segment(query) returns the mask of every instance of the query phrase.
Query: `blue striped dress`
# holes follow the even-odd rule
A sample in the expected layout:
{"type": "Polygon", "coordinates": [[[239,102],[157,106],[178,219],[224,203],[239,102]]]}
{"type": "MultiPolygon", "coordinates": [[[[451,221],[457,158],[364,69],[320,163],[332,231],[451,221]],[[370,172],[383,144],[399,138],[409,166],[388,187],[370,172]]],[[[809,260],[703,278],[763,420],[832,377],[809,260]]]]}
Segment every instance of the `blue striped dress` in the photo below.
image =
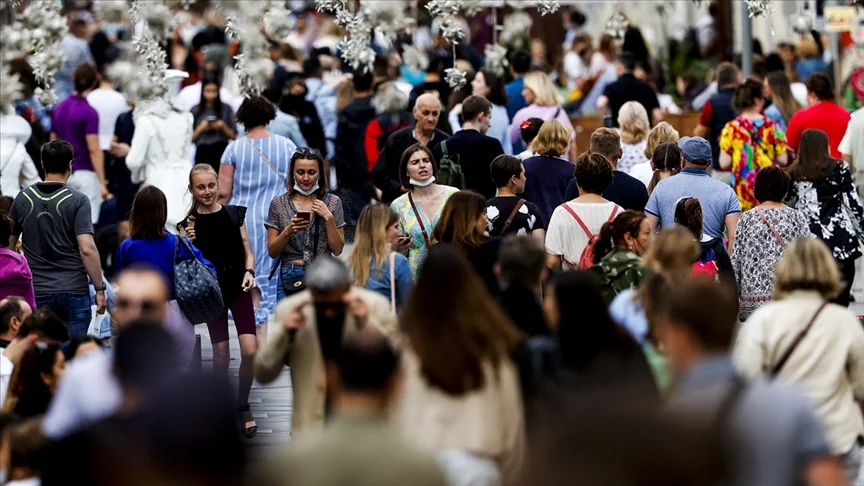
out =
{"type": "Polygon", "coordinates": [[[266,138],[256,139],[241,138],[231,142],[224,152],[220,163],[233,166],[235,170],[232,195],[228,204],[247,207],[246,222],[252,252],[255,254],[255,263],[256,281],[261,293],[261,305],[256,311],[256,322],[259,327],[269,319],[275,309],[278,278],[267,280],[275,260],[269,257],[267,250],[267,229],[264,224],[268,216],[268,211],[272,200],[286,191],[286,180],[290,167],[290,160],[297,147],[292,141],[281,136],[273,135],[266,138]],[[269,160],[270,165],[259,155],[258,150],[269,160]],[[280,174],[275,173],[274,168],[278,170],[280,174]]]}

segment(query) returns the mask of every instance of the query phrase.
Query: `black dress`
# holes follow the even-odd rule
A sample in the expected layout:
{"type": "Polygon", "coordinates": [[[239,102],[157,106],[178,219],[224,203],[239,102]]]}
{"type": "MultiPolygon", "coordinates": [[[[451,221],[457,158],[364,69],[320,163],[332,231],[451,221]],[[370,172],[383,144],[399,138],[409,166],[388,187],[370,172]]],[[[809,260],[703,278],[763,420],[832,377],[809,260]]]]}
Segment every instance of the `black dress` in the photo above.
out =
{"type": "MultiPolygon", "coordinates": [[[[224,205],[218,212],[207,214],[201,214],[196,211],[192,214],[195,218],[195,237],[194,244],[201,252],[204,257],[213,264],[217,271],[217,277],[223,297],[223,301],[226,307],[230,306],[236,296],[242,292],[242,283],[245,273],[245,251],[240,230],[245,218],[246,208],[241,206],[234,206],[224,205]]],[[[188,218],[177,225],[186,228],[188,223],[188,218]]]]}

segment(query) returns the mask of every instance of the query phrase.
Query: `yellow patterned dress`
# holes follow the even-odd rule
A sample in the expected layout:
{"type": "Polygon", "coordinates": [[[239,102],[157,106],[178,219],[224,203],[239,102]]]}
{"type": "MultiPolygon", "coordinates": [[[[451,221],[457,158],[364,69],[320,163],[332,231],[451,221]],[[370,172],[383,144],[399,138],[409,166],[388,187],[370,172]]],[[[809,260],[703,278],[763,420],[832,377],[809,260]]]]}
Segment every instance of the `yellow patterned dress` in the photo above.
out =
{"type": "MultiPolygon", "coordinates": [[[[408,198],[408,192],[394,200],[390,207],[398,214],[400,224],[405,234],[412,239],[408,256],[412,272],[416,278],[419,269],[426,257],[428,250],[422,230],[408,198]]],[[[423,224],[430,239],[434,228],[448,199],[460,189],[448,186],[442,186],[444,190],[444,195],[436,213],[430,222],[427,215],[421,214],[423,224]]]]}
{"type": "Polygon", "coordinates": [[[755,121],[740,116],[726,124],[720,135],[720,150],[732,156],[732,170],[734,177],[734,188],[740,202],[742,213],[759,204],[754,195],[756,175],[761,168],[773,166],[778,156],[786,152],[788,148],[785,133],[776,123],[763,116],[755,121]]]}

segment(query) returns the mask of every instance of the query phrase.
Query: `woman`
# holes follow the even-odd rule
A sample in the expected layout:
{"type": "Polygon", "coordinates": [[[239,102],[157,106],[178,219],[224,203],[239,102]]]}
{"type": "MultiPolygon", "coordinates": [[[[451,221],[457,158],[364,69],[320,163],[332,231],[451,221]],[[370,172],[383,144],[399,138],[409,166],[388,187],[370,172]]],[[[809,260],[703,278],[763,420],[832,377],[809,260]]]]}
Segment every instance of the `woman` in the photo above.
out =
{"type": "Polygon", "coordinates": [[[237,132],[233,110],[227,104],[223,104],[220,95],[220,86],[218,76],[206,74],[201,84],[201,98],[199,103],[192,108],[195,129],[192,136],[192,142],[196,145],[195,164],[205,163],[212,166],[218,173],[222,156],[229,142],[236,138],[237,132]]]}
{"type": "Polygon", "coordinates": [[[787,175],[781,168],[769,167],[760,171],[756,178],[755,195],[760,204],[754,209],[743,214],[738,224],[731,257],[736,279],[739,289],[739,316],[743,323],[756,309],[773,300],[774,293],[775,267],[782,257],[787,246],[792,240],[800,236],[811,236],[808,218],[802,213],[783,204],[792,183],[787,175]]]}
{"type": "MultiPolygon", "coordinates": [[[[646,146],[644,153],[647,162],[640,163],[632,167],[628,174],[639,180],[648,187],[650,185],[655,173],[655,167],[651,162],[658,147],[663,144],[670,143],[676,146],[679,139],[679,132],[666,122],[662,122],[658,124],[649,132],[646,146]]],[[[676,173],[680,165],[679,163],[676,168],[676,173]]],[[[653,191],[649,190],[649,194],[653,191]]],[[[664,157],[667,154],[663,153],[664,157]]]]}
{"type": "Polygon", "coordinates": [[[0,210],[0,300],[13,296],[21,297],[30,305],[31,309],[36,309],[33,281],[33,276],[26,258],[12,249],[8,247],[12,231],[13,224],[5,210],[0,210]]]}
{"type": "Polygon", "coordinates": [[[497,262],[500,243],[500,238],[486,236],[487,223],[486,210],[486,202],[483,196],[473,191],[463,190],[452,195],[445,205],[440,218],[434,229],[432,236],[432,242],[451,244],[459,249],[468,259],[472,264],[477,274],[485,283],[490,294],[494,297],[499,293],[499,286],[493,268],[497,262]]]}
{"type": "Polygon", "coordinates": [[[271,202],[286,190],[290,169],[290,160],[297,147],[289,139],[267,132],[267,126],[276,116],[275,106],[263,97],[254,96],[246,99],[237,111],[236,120],[247,128],[247,136],[230,143],[222,156],[219,177],[219,203],[247,207],[246,217],[251,249],[254,253],[256,289],[252,290],[253,300],[256,306],[256,325],[258,330],[259,346],[266,340],[266,324],[275,309],[278,281],[268,279],[273,263],[267,252],[267,229],[264,224],[268,218],[268,212],[271,202]]]}
{"type": "Polygon", "coordinates": [[[786,166],[788,162],[788,148],[784,131],[762,113],[765,103],[761,84],[754,80],[748,79],[736,89],[733,98],[733,107],[738,113],[737,117],[726,124],[721,133],[719,144],[721,150],[719,163],[722,170],[733,170],[734,187],[740,202],[742,212],[750,209],[758,203],[754,195],[754,189],[756,174],[762,168],[777,165],[786,166]]]}
{"type": "Polygon", "coordinates": [[[593,246],[593,260],[595,265],[591,268],[600,278],[602,292],[604,300],[608,304],[621,292],[627,289],[637,287],[643,279],[645,270],[640,256],[649,248],[654,231],[643,212],[632,211],[628,210],[617,215],[613,221],[604,223],[593,246]]]}
{"type": "Polygon", "coordinates": [[[389,300],[395,312],[401,309],[413,286],[413,278],[409,261],[406,256],[392,250],[394,247],[398,247],[401,234],[398,227],[399,216],[387,205],[376,204],[365,207],[358,220],[357,232],[351,253],[347,261],[355,280],[355,285],[377,292],[389,300]]]}
{"type": "Polygon", "coordinates": [[[803,108],[794,97],[791,90],[791,83],[786,75],[783,71],[769,72],[763,82],[763,89],[765,97],[772,102],[771,106],[765,109],[764,113],[766,117],[775,122],[780,129],[785,133],[788,124],[794,114],[803,108]]]}
{"type": "Polygon", "coordinates": [[[724,238],[711,238],[703,233],[703,214],[701,204],[697,198],[685,197],[677,201],[674,214],[675,223],[688,229],[694,238],[700,245],[700,257],[694,265],[694,273],[706,275],[724,282],[735,284],[735,274],[733,265],[726,249],[724,238]]]}
{"type": "Polygon", "coordinates": [[[833,453],[845,463],[850,483],[857,478],[861,457],[860,437],[864,434],[864,423],[858,403],[864,398],[864,331],[856,316],[841,306],[827,303],[843,289],[841,277],[828,249],[822,242],[811,238],[797,238],[790,243],[776,268],[775,301],[766,304],[753,313],[740,330],[734,347],[733,358],[737,369],[746,377],[756,377],[765,373],[770,379],[793,384],[804,391],[814,404],[823,424],[833,453]],[[797,340],[806,330],[810,331],[803,340],[797,340]]]}
{"type": "Polygon", "coordinates": [[[805,80],[815,73],[827,73],[829,69],[822,58],[822,47],[816,42],[819,42],[818,37],[814,38],[802,38],[797,47],[798,60],[795,65],[795,69],[799,79],[805,80]]]}
{"type": "Polygon", "coordinates": [[[345,223],[341,199],[329,193],[323,157],[317,149],[301,148],[294,153],[291,159],[287,183],[288,191],[272,200],[267,221],[263,224],[267,227],[267,248],[270,258],[280,258],[277,299],[281,300],[304,289],[304,277],[307,265],[318,256],[331,254],[339,256],[344,248],[344,229],[345,223]]]}
{"type": "Polygon", "coordinates": [[[506,155],[500,155],[493,160],[490,168],[492,177],[497,187],[497,196],[486,201],[486,215],[488,222],[487,228],[489,235],[503,237],[509,234],[514,234],[518,236],[531,236],[543,243],[545,239],[545,223],[538,207],[518,196],[524,192],[526,181],[525,171],[522,161],[517,157],[506,155]]]}
{"type": "Polygon", "coordinates": [[[473,463],[485,464],[501,476],[501,484],[511,484],[518,476],[524,448],[524,422],[517,370],[510,357],[522,337],[488,293],[468,262],[457,249],[449,245],[435,245],[429,252],[427,261],[420,272],[415,290],[407,301],[399,321],[406,346],[402,356],[403,382],[401,399],[395,410],[394,421],[408,441],[425,449],[441,452],[459,452],[473,463]]]}
{"type": "Polygon", "coordinates": [[[14,368],[3,410],[7,412],[11,412],[23,418],[45,415],[65,368],[65,358],[59,344],[55,342],[47,343],[38,341],[25,351],[19,364],[14,368]]]}
{"type": "Polygon", "coordinates": [[[548,266],[552,269],[573,269],[579,266],[586,249],[600,231],[604,223],[612,221],[619,212],[624,210],[617,205],[603,198],[602,194],[613,181],[612,167],[603,155],[584,153],[577,162],[575,172],[578,183],[579,197],[571,201],[563,203],[555,209],[549,222],[546,241],[546,250],[548,254],[548,266]]]}
{"type": "Polygon", "coordinates": [[[167,201],[163,192],[155,186],[147,186],[140,190],[133,202],[130,220],[130,237],[120,245],[117,255],[116,271],[118,275],[131,266],[140,265],[151,267],[161,274],[168,287],[169,295],[165,325],[174,338],[179,352],[179,362],[185,366],[191,363],[192,353],[195,342],[194,328],[182,313],[175,299],[174,272],[175,263],[192,259],[197,259],[216,275],[216,269],[185,237],[174,235],[166,230],[167,201]],[[186,240],[184,245],[178,238],[186,240]]]}
{"type": "Polygon", "coordinates": [[[415,278],[426,257],[427,250],[431,245],[432,231],[437,225],[443,209],[448,199],[459,190],[453,187],[436,184],[437,165],[433,153],[425,146],[417,143],[406,149],[400,160],[399,170],[401,185],[410,190],[393,201],[390,206],[397,214],[405,238],[401,239],[400,250],[407,248],[410,265],[415,278]]]}
{"type": "Polygon", "coordinates": [[[218,204],[218,174],[209,164],[197,164],[189,174],[189,190],[193,197],[193,205],[186,219],[178,225],[181,232],[200,249],[203,256],[215,266],[224,305],[224,313],[214,321],[206,323],[213,346],[213,370],[227,378],[230,358],[228,320],[229,309],[237,332],[241,356],[237,404],[245,424],[244,433],[249,439],[257,434],[257,428],[248,403],[248,398],[252,383],[254,358],[257,351],[256,333],[253,301],[250,291],[255,288],[255,261],[250,246],[245,221],[246,208],[218,204]]]}
{"type": "Polygon", "coordinates": [[[679,173],[682,167],[683,156],[677,143],[671,142],[660,144],[654,152],[650,163],[653,169],[653,174],[647,188],[649,195],[652,194],[657,185],[663,180],[679,173]]]}
{"type": "Polygon", "coordinates": [[[562,68],[563,80],[567,84],[561,83],[565,85],[571,99],[579,99],[583,97],[590,77],[587,62],[591,53],[592,38],[587,32],[580,32],[574,38],[569,49],[564,55],[562,68]]]}
{"type": "Polygon", "coordinates": [[[822,130],[808,129],[802,135],[797,161],[791,169],[792,189],[787,199],[787,204],[805,214],[809,221],[811,232],[824,241],[833,254],[840,268],[845,287],[832,301],[842,306],[848,306],[855,273],[855,260],[862,256],[859,240],[864,224],[864,211],[856,189],[848,163],[833,159],[829,153],[828,137],[822,130]]]}
{"type": "Polygon", "coordinates": [[[521,139],[527,148],[517,156],[522,160],[525,160],[535,155],[532,145],[545,121],[539,118],[531,118],[522,122],[520,129],[520,133],[521,139]]]}
{"type": "Polygon", "coordinates": [[[536,155],[524,160],[525,175],[527,179],[523,195],[526,200],[535,204],[540,210],[544,221],[548,221],[555,209],[566,200],[567,187],[573,177],[574,165],[564,158],[569,144],[570,131],[555,119],[544,122],[532,144],[532,149],[536,155]]]}
{"type": "Polygon", "coordinates": [[[524,86],[522,95],[528,105],[515,113],[510,125],[510,135],[512,140],[519,139],[519,132],[522,122],[531,118],[539,118],[545,120],[555,119],[564,127],[569,130],[568,145],[561,155],[566,156],[572,161],[577,159],[578,153],[574,128],[567,112],[559,106],[561,101],[553,83],[545,73],[533,70],[524,76],[524,86]]]}
{"type": "Polygon", "coordinates": [[[617,121],[620,128],[622,155],[617,164],[617,170],[627,173],[636,165],[648,162],[649,158],[645,154],[649,132],[651,128],[647,112],[640,102],[628,101],[620,108],[617,121]]]}
{"type": "MultiPolygon", "coordinates": [[[[476,73],[471,83],[472,95],[485,97],[492,105],[491,123],[486,135],[496,139],[500,142],[505,154],[513,154],[513,145],[509,128],[510,122],[506,109],[508,99],[503,80],[500,76],[493,71],[486,69],[482,69],[476,73]]],[[[449,120],[453,133],[462,129],[459,117],[462,107],[460,103],[450,111],[449,120]]]]}
{"type": "Polygon", "coordinates": [[[32,129],[29,123],[23,118],[14,114],[8,114],[0,116],[0,122],[2,122],[2,130],[0,130],[0,193],[11,198],[15,198],[20,190],[25,189],[35,183],[40,181],[39,173],[25,146],[32,136],[32,129]]]}

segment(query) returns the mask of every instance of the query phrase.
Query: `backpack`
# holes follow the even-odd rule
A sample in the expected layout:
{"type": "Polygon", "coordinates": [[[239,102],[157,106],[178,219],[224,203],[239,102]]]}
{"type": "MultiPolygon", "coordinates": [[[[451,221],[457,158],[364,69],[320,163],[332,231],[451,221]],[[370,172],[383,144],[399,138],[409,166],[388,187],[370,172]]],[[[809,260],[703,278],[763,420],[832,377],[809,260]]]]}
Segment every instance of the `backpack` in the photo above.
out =
{"type": "Polygon", "coordinates": [[[439,184],[450,186],[461,190],[465,188],[465,179],[459,160],[459,155],[455,153],[452,157],[448,152],[446,145],[446,141],[442,141],[440,145],[442,152],[437,173],[436,180],[439,184]]]}
{"type": "Polygon", "coordinates": [[[705,256],[700,258],[699,260],[692,265],[691,270],[692,276],[697,277],[704,277],[719,281],[719,275],[718,266],[714,250],[708,250],[705,256]]]}
{"type": "MultiPolygon", "coordinates": [[[[588,269],[594,265],[593,250],[594,243],[599,235],[591,233],[591,232],[581,219],[571,207],[565,203],[561,205],[579,224],[590,240],[585,248],[584,248],[579,260],[578,264],[578,268],[582,270],[588,269]]],[[[613,221],[619,208],[616,204],[607,220],[609,222],[613,221]]],[[[564,261],[571,270],[577,268],[577,266],[565,259],[564,261]]]]}

